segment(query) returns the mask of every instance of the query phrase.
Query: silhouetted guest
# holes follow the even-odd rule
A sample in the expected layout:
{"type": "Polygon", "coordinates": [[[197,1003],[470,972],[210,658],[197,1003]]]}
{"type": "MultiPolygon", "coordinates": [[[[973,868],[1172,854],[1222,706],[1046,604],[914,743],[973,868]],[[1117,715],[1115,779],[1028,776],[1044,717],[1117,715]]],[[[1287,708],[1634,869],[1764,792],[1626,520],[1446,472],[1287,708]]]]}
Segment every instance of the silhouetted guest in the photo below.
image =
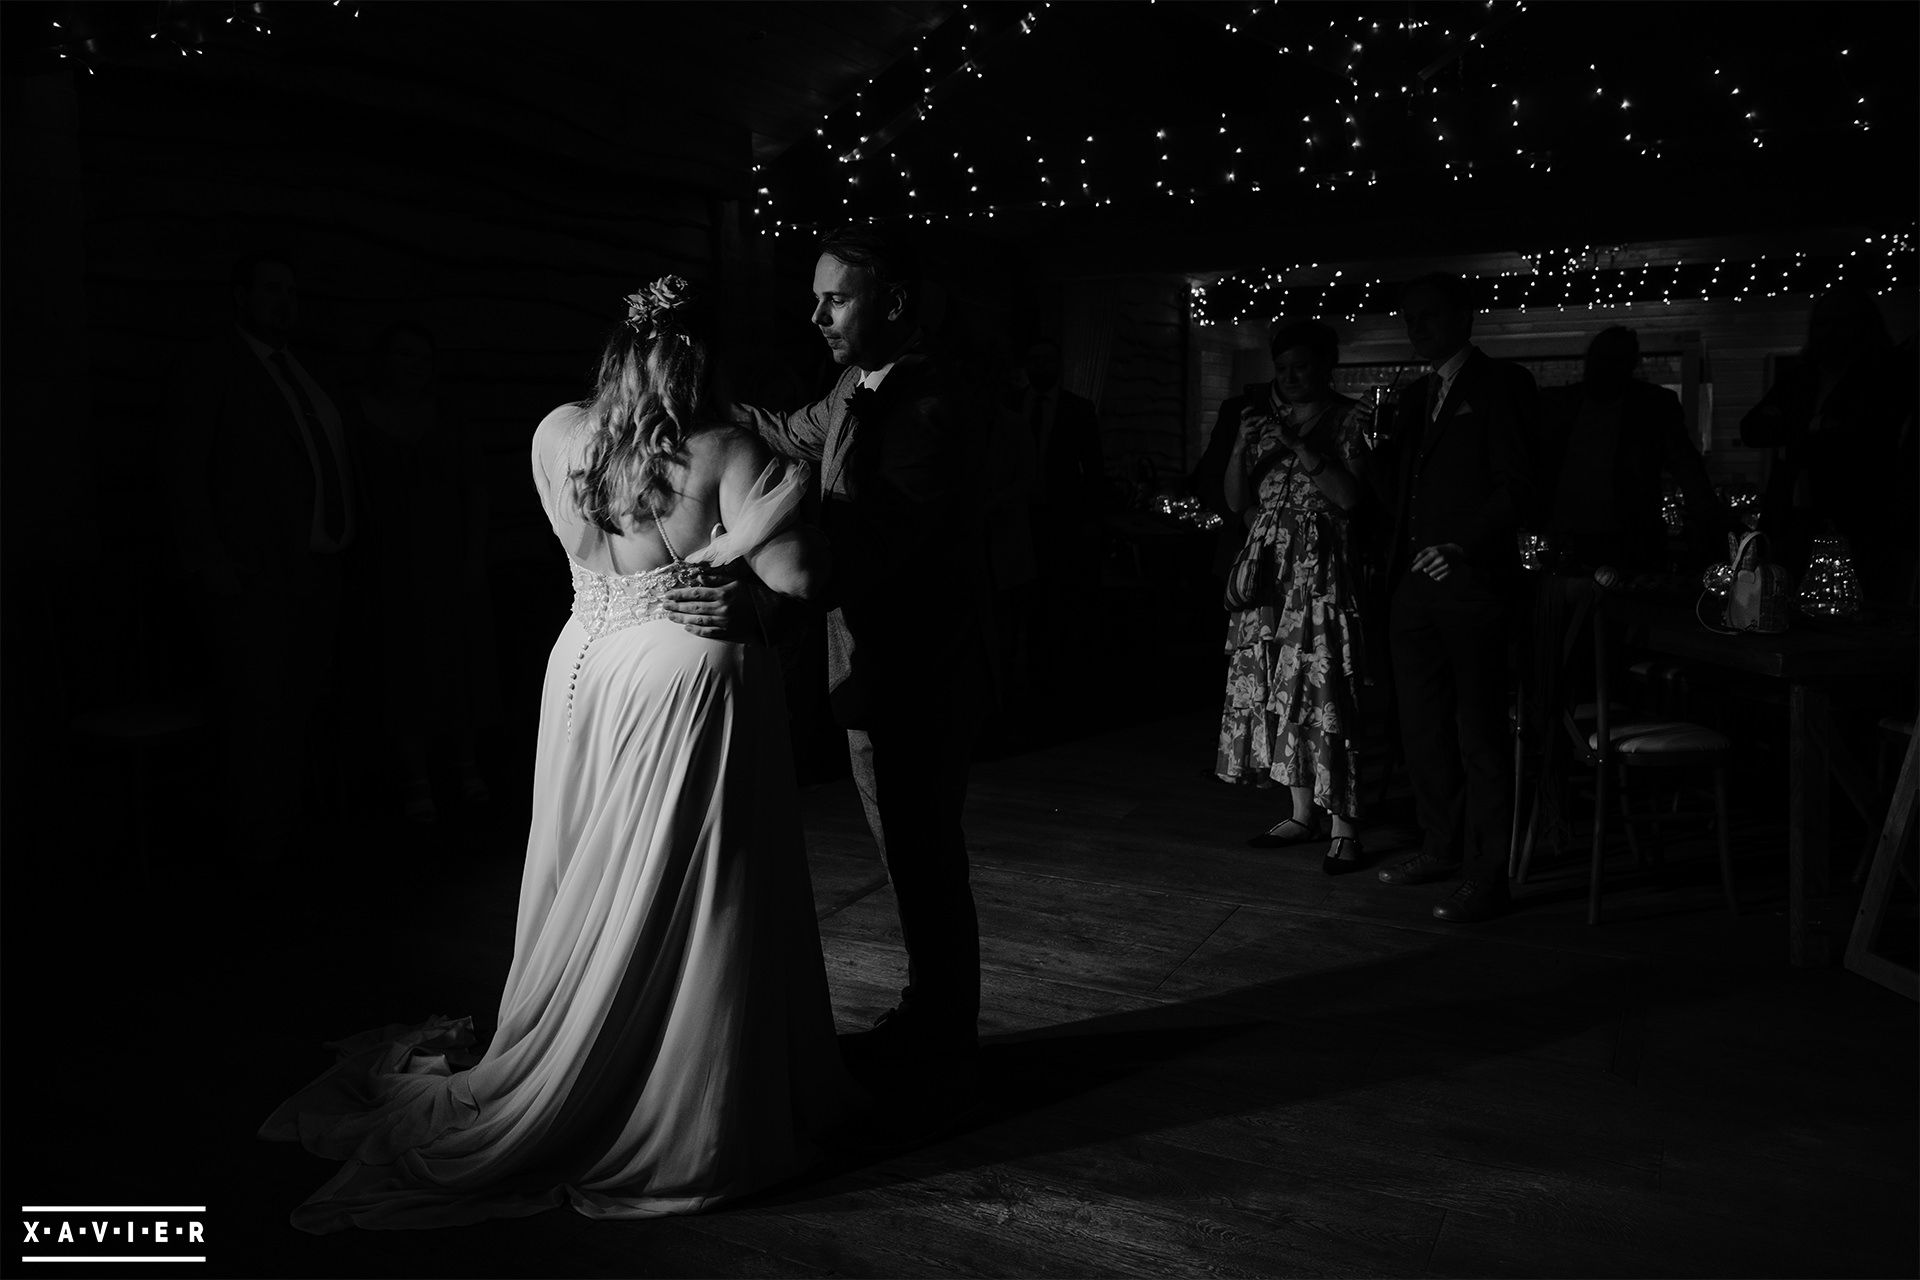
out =
{"type": "Polygon", "coordinates": [[[1920,505],[1920,468],[1916,464],[1914,434],[1916,391],[1913,340],[1892,346],[1875,297],[1865,290],[1838,289],[1821,296],[1813,305],[1800,360],[1783,371],[1761,401],[1741,421],[1742,444],[1773,449],[1760,526],[1770,535],[1774,555],[1796,573],[1805,566],[1810,539],[1829,523],[1849,538],[1865,596],[1889,602],[1911,600],[1914,588],[1915,511],[1920,505]]]}
{"type": "Polygon", "coordinates": [[[1094,605],[1092,587],[1098,583],[1102,557],[1102,522],[1106,485],[1099,424],[1094,402],[1061,387],[1061,348],[1045,338],[1030,345],[1023,364],[1026,384],[1016,409],[1019,426],[1029,434],[1036,462],[1028,513],[1035,577],[1028,622],[1034,688],[1058,692],[1073,685],[1067,674],[1080,663],[1072,641],[1094,605]]]}
{"type": "Polygon", "coordinates": [[[422,326],[405,321],[389,327],[374,346],[371,382],[359,399],[366,426],[360,458],[371,539],[376,544],[382,647],[401,646],[434,656],[429,663],[383,663],[382,716],[395,745],[402,774],[402,810],[413,822],[432,822],[437,815],[430,779],[442,767],[450,769],[461,800],[474,804],[488,798],[475,757],[475,729],[495,707],[492,617],[486,575],[487,494],[480,443],[439,392],[436,342],[422,326]]]}
{"type": "Polygon", "coordinates": [[[1590,340],[1581,382],[1541,392],[1541,480],[1549,504],[1544,525],[1560,565],[1590,571],[1606,564],[1627,575],[1663,572],[1668,563],[1668,534],[1663,512],[1663,473],[1672,477],[1684,496],[1686,533],[1712,556],[1725,554],[1724,535],[1734,526],[1713,491],[1703,460],[1686,432],[1680,399],[1670,390],[1635,378],[1641,355],[1634,331],[1615,325],[1590,340]]]}
{"type": "Polygon", "coordinates": [[[1044,339],[1031,344],[1024,363],[1027,384],[1020,411],[1033,438],[1039,466],[1034,501],[1037,545],[1043,553],[1056,546],[1072,547],[1084,541],[1101,516],[1106,486],[1098,414],[1092,401],[1060,386],[1062,363],[1059,345],[1044,339]]]}
{"type": "Polygon", "coordinates": [[[1225,781],[1268,777],[1289,789],[1291,814],[1248,842],[1259,848],[1315,842],[1323,832],[1316,812],[1327,813],[1330,838],[1322,866],[1329,875],[1350,872],[1362,866],[1357,827],[1361,773],[1358,745],[1362,654],[1359,629],[1359,588],[1349,518],[1360,503],[1370,409],[1330,388],[1339,347],[1333,329],[1311,319],[1280,325],[1274,334],[1275,374],[1267,400],[1247,407],[1223,477],[1224,498],[1246,538],[1228,582],[1228,671],[1215,771],[1225,781]]]}
{"type": "Polygon", "coordinates": [[[1030,511],[1036,484],[1038,462],[1034,438],[1018,409],[1019,393],[1011,391],[991,405],[983,500],[986,510],[986,549],[1000,677],[1000,712],[1007,730],[1016,736],[1027,731],[1032,718],[1032,625],[1037,569],[1030,511]]]}
{"type": "Polygon", "coordinates": [[[1537,398],[1533,378],[1519,364],[1491,359],[1470,342],[1474,312],[1467,284],[1455,276],[1433,275],[1414,280],[1404,290],[1400,308],[1411,345],[1430,371],[1400,397],[1371,473],[1384,478],[1392,528],[1385,554],[1389,584],[1389,639],[1404,750],[1423,842],[1418,854],[1378,873],[1385,884],[1419,884],[1462,876],[1457,889],[1433,908],[1435,917],[1460,923],[1489,919],[1508,910],[1507,843],[1513,784],[1507,729],[1509,617],[1518,564],[1516,538],[1521,516],[1532,500],[1530,443],[1535,436],[1537,398]]]}
{"type": "Polygon", "coordinates": [[[175,439],[171,502],[183,560],[202,586],[220,714],[221,803],[226,821],[226,852],[243,865],[272,865],[286,854],[301,825],[302,791],[312,772],[308,736],[317,698],[333,666],[343,583],[343,554],[354,541],[361,518],[342,399],[314,360],[288,346],[301,316],[294,271],[283,257],[258,253],[237,261],[231,276],[232,329],[192,351],[169,388],[169,418],[175,439]]]}

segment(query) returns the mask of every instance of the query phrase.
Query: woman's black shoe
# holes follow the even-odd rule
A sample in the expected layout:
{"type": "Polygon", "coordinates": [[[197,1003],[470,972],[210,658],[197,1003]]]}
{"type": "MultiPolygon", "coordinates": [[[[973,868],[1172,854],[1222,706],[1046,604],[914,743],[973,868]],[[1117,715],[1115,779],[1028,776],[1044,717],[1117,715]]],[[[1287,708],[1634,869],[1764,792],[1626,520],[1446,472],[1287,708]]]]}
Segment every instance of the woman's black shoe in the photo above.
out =
{"type": "Polygon", "coordinates": [[[1248,839],[1245,843],[1251,848],[1270,849],[1311,842],[1319,837],[1311,821],[1303,822],[1291,816],[1277,823],[1267,831],[1248,839]]]}
{"type": "Polygon", "coordinates": [[[1323,857],[1322,870],[1326,875],[1342,875],[1361,870],[1363,866],[1361,845],[1357,837],[1333,837],[1330,841],[1327,854],[1323,857]],[[1350,855],[1342,858],[1343,853],[1350,855]]]}

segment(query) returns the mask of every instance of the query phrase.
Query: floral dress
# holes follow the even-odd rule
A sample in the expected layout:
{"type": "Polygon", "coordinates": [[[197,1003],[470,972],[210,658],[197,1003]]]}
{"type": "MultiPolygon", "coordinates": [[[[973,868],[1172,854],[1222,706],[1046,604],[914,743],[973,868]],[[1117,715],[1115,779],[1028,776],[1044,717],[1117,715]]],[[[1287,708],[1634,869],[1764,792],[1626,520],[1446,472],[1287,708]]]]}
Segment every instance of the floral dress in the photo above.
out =
{"type": "MultiPolygon", "coordinates": [[[[1249,447],[1247,466],[1258,478],[1257,513],[1248,531],[1249,551],[1264,552],[1266,568],[1253,606],[1231,612],[1226,639],[1228,672],[1215,771],[1225,781],[1253,781],[1266,776],[1285,786],[1309,786],[1316,806],[1345,817],[1359,816],[1360,765],[1356,743],[1362,648],[1359,625],[1359,592],[1348,518],[1300,468],[1271,422],[1249,447]]],[[[1365,406],[1339,398],[1309,434],[1317,453],[1350,464],[1364,449],[1365,406]]]]}

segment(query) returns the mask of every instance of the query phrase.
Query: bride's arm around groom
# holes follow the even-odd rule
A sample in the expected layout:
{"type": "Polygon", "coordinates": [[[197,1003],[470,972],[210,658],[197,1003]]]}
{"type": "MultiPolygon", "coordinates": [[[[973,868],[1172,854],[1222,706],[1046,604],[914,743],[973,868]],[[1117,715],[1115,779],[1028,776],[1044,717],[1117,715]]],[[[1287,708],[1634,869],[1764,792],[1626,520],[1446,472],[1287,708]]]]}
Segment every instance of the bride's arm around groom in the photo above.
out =
{"type": "Polygon", "coordinates": [[[718,507],[724,532],[710,545],[717,550],[734,534],[750,547],[741,558],[754,577],[769,590],[781,596],[804,600],[817,598],[830,578],[831,566],[826,538],[818,528],[796,519],[801,489],[808,483],[809,471],[803,466],[781,463],[758,437],[743,429],[723,428],[713,433],[718,472],[718,507]],[[777,531],[762,537],[755,526],[769,519],[777,531]]]}

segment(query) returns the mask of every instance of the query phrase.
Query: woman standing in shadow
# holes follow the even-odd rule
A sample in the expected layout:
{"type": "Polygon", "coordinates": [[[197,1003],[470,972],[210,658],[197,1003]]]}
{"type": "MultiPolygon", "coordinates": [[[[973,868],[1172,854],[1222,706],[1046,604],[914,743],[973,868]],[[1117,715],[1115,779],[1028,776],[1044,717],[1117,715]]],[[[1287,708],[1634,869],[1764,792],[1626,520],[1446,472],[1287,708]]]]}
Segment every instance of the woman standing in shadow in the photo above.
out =
{"type": "Polygon", "coordinates": [[[1251,388],[1223,478],[1226,504],[1247,526],[1246,541],[1229,571],[1227,588],[1229,669],[1215,772],[1227,782],[1264,774],[1288,789],[1292,812],[1248,844],[1270,849],[1331,837],[1322,865],[1327,874],[1346,874],[1363,866],[1357,827],[1361,773],[1357,744],[1361,654],[1358,578],[1349,518],[1358,504],[1369,413],[1366,405],[1332,391],[1330,380],[1338,350],[1335,331],[1316,320],[1283,323],[1272,339],[1275,375],[1268,388],[1251,388]]]}

